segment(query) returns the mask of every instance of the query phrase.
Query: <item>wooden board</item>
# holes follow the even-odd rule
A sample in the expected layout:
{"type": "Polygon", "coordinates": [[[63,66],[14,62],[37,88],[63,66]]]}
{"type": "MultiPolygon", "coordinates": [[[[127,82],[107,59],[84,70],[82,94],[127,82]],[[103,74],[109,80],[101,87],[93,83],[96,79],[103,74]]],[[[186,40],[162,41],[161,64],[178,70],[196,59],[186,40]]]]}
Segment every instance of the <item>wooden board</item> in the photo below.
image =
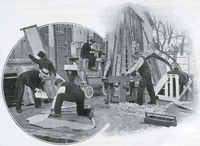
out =
{"type": "Polygon", "coordinates": [[[113,63],[112,72],[112,76],[115,76],[116,74],[116,70],[117,56],[117,50],[118,52],[116,45],[117,47],[117,37],[115,34],[114,42],[114,46],[113,51],[114,49],[113,59],[113,63]]]}
{"type": "Polygon", "coordinates": [[[189,110],[193,112],[195,111],[191,108],[185,105],[179,101],[178,100],[174,100],[173,102],[176,106],[184,109],[189,110]]]}
{"type": "Polygon", "coordinates": [[[37,55],[39,52],[40,51],[46,52],[44,50],[44,46],[41,40],[41,38],[38,31],[37,25],[33,25],[33,26],[23,28],[20,30],[23,30],[25,34],[26,38],[29,43],[29,45],[32,51],[34,57],[39,59],[39,57],[37,55]]]}
{"type": "Polygon", "coordinates": [[[163,75],[161,79],[160,79],[155,87],[154,86],[155,95],[157,95],[162,88],[168,80],[168,75],[166,74],[167,75],[163,75]]]}
{"type": "Polygon", "coordinates": [[[122,26],[123,31],[121,32],[123,32],[122,35],[122,45],[121,48],[122,46],[121,55],[121,73],[125,73],[126,71],[126,58],[127,44],[127,28],[125,24],[123,25],[122,26]]]}
{"type": "Polygon", "coordinates": [[[121,66],[121,55],[120,52],[117,56],[117,60],[116,73],[115,75],[117,76],[121,76],[121,70],[120,72],[121,66]]]}

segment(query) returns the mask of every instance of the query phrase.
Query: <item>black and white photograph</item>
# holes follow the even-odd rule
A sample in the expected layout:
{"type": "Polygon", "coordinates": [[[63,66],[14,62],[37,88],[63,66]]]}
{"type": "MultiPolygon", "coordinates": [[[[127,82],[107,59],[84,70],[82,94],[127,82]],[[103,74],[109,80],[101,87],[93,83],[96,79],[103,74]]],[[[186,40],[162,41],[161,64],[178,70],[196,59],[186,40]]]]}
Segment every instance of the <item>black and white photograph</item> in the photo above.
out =
{"type": "Polygon", "coordinates": [[[199,14],[200,2],[193,0],[189,1],[171,0],[154,0],[140,1],[132,0],[118,1],[110,0],[105,1],[77,0],[71,1],[57,0],[28,1],[22,0],[16,1],[10,0],[0,2],[0,44],[1,90],[0,107],[1,111],[0,128],[0,146],[18,146],[25,145],[29,146],[72,145],[80,145],[131,146],[135,145],[144,146],[150,145],[157,146],[189,146],[195,146],[200,145],[199,88],[199,49],[200,43],[199,14]]]}

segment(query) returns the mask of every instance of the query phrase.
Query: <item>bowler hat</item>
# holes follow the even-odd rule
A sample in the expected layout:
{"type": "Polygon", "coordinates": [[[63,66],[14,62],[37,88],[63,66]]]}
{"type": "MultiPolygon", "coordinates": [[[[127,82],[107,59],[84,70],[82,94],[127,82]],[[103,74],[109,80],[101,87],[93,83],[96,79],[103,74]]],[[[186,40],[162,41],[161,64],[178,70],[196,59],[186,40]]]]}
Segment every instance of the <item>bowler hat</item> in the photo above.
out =
{"type": "Polygon", "coordinates": [[[89,41],[93,43],[95,43],[94,39],[90,38],[89,41]]]}
{"type": "Polygon", "coordinates": [[[42,75],[47,77],[48,75],[49,77],[49,72],[46,68],[42,68],[44,69],[39,70],[42,75]]]}
{"type": "Polygon", "coordinates": [[[37,55],[42,58],[46,55],[43,51],[40,51],[37,55]]]}

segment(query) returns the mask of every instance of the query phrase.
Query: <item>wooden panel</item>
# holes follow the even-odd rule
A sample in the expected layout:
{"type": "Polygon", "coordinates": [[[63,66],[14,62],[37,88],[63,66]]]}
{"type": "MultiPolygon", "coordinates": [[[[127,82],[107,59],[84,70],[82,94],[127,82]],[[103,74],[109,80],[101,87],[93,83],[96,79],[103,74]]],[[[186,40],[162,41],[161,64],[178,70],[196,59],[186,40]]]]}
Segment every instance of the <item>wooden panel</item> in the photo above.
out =
{"type": "Polygon", "coordinates": [[[41,38],[38,32],[38,29],[36,25],[28,27],[25,28],[22,28],[22,30],[23,30],[28,41],[32,51],[34,57],[39,59],[39,57],[37,55],[39,51],[44,51],[44,46],[41,40],[41,38]]]}
{"type": "Polygon", "coordinates": [[[158,93],[162,88],[168,80],[168,75],[166,74],[167,75],[163,75],[163,77],[162,77],[154,88],[155,92],[155,95],[159,94],[158,93]]]}
{"type": "Polygon", "coordinates": [[[117,51],[118,53],[117,46],[117,42],[118,44],[117,38],[119,37],[115,36],[114,40],[115,38],[114,44],[115,44],[113,49],[114,49],[113,59],[112,72],[112,76],[115,76],[116,74],[117,58],[117,51]]]}
{"type": "Polygon", "coordinates": [[[127,43],[127,29],[126,25],[121,26],[123,27],[122,42],[121,57],[121,73],[125,73],[126,71],[126,57],[127,43]]]}
{"type": "Polygon", "coordinates": [[[121,74],[121,69],[120,71],[121,67],[121,54],[118,54],[117,57],[117,62],[116,69],[116,73],[113,75],[120,76],[121,74]]]}

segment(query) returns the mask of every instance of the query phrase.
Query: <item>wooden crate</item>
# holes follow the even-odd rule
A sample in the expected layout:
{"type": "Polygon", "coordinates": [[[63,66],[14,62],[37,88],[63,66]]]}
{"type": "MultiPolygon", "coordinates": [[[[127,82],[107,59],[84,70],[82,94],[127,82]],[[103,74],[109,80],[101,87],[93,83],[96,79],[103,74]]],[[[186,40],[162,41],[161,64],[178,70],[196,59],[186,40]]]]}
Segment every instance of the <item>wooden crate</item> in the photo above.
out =
{"type": "Polygon", "coordinates": [[[177,121],[175,116],[171,116],[162,114],[150,113],[146,112],[145,115],[144,122],[150,124],[156,125],[169,127],[172,126],[177,126],[177,121]]]}

